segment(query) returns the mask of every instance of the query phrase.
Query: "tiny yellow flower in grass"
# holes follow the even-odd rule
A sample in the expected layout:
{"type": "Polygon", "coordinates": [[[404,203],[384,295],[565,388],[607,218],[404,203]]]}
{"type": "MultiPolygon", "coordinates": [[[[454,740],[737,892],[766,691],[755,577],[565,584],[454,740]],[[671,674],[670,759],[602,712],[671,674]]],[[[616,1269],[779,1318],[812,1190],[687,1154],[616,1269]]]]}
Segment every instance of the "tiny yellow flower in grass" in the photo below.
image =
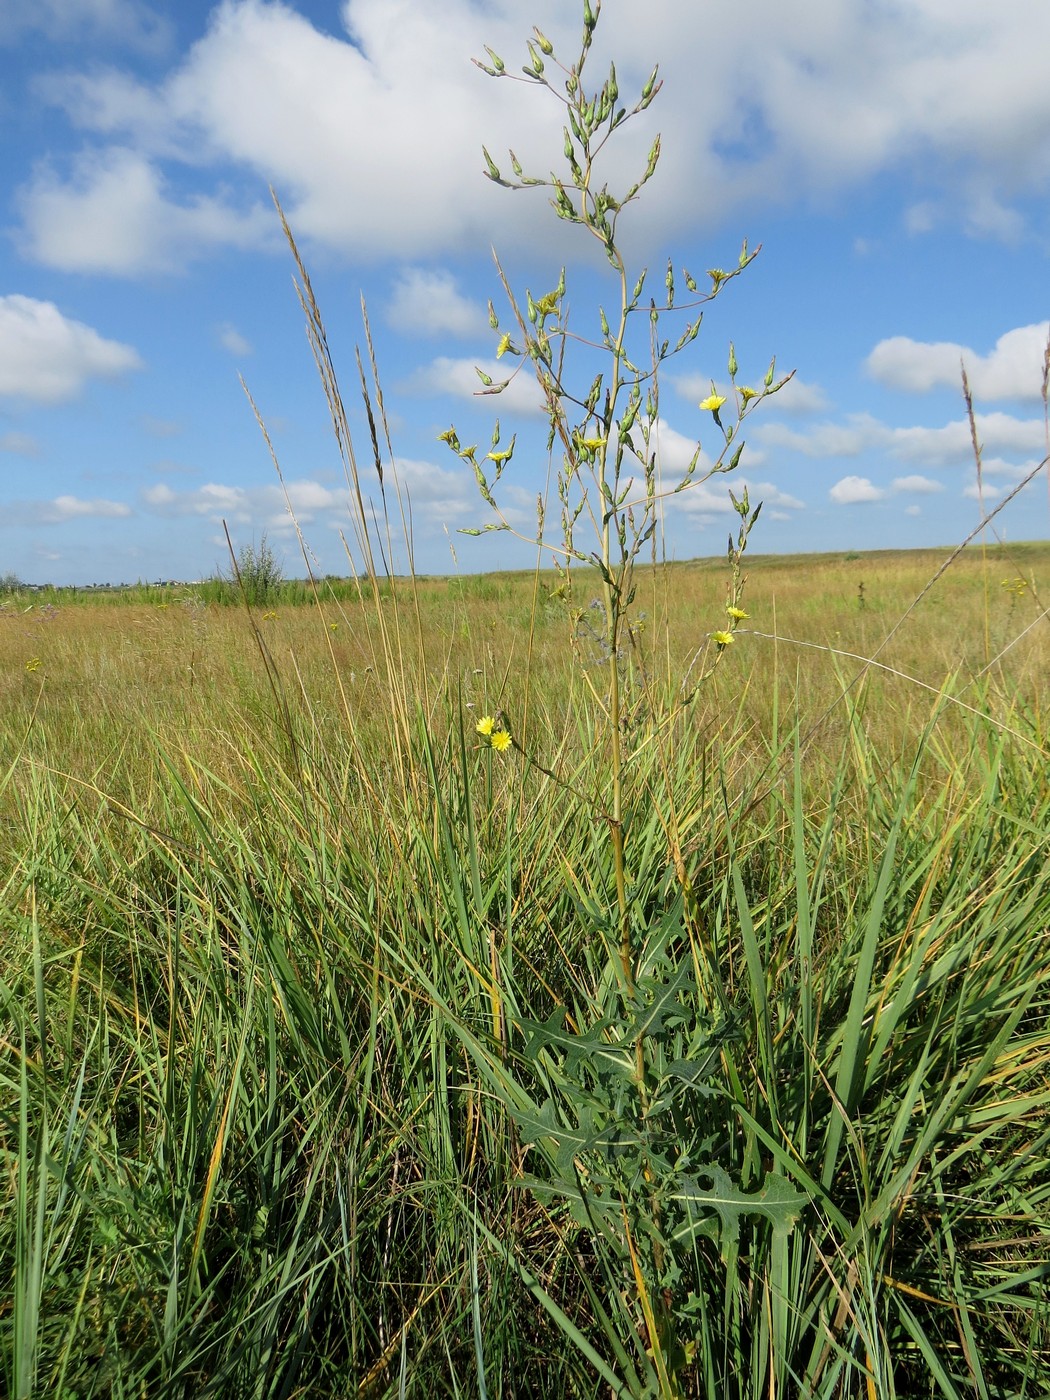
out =
{"type": "Polygon", "coordinates": [[[26,663],[25,668],[26,672],[31,674],[38,670],[42,664],[39,657],[35,657],[26,663]]]}
{"type": "Polygon", "coordinates": [[[339,624],[336,622],[330,622],[329,625],[329,630],[334,633],[339,630],[338,629],[339,624]]]}
{"type": "Polygon", "coordinates": [[[710,633],[711,638],[720,649],[733,644],[734,640],[733,633],[726,631],[721,630],[710,633]]]}
{"type": "Polygon", "coordinates": [[[745,620],[749,618],[749,614],[745,611],[739,608],[732,606],[727,606],[726,611],[729,617],[734,620],[745,620]]]}
{"type": "Polygon", "coordinates": [[[701,410],[716,413],[726,402],[726,397],[713,392],[702,401],[698,405],[701,410]]]}
{"type": "Polygon", "coordinates": [[[606,440],[603,436],[589,436],[581,439],[581,447],[596,451],[601,449],[606,440]]]}
{"type": "Polygon", "coordinates": [[[494,719],[488,715],[480,717],[476,724],[476,732],[480,735],[487,737],[492,735],[494,727],[494,719]]]}
{"type": "Polygon", "coordinates": [[[274,611],[269,611],[262,614],[263,620],[275,620],[278,614],[274,611]]]}
{"type": "Polygon", "coordinates": [[[512,742],[511,735],[505,730],[499,729],[492,732],[490,740],[492,748],[499,752],[504,752],[511,746],[512,742]]]}

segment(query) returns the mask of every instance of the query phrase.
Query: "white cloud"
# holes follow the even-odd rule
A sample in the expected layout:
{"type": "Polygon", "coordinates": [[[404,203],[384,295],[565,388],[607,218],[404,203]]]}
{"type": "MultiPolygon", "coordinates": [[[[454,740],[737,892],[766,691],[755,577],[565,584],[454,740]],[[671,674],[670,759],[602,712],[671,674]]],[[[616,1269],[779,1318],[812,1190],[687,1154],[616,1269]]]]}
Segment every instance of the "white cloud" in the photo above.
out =
{"type": "Polygon", "coordinates": [[[475,335],[488,325],[486,308],[466,297],[458,290],[455,279],[448,271],[438,269],[434,271],[413,267],[404,269],[396,280],[387,310],[387,319],[397,328],[412,335],[433,336],[448,334],[459,336],[475,335]]]}
{"type": "MultiPolygon", "coordinates": [[[[746,488],[752,509],[761,502],[764,508],[777,508],[781,511],[795,511],[805,509],[805,502],[783,491],[772,483],[741,477],[730,476],[723,481],[713,478],[670,498],[670,506],[688,513],[727,514],[735,511],[729,495],[730,488],[739,500],[746,488]]],[[[781,514],[780,518],[789,518],[781,514]]]]}
{"type": "Polygon", "coordinates": [[[961,391],[961,366],[965,364],[971,388],[977,401],[1004,399],[1037,402],[1041,400],[1044,357],[1050,332],[1050,322],[1044,321],[1010,330],[1000,337],[986,356],[968,347],[951,342],[919,342],[903,336],[889,338],[876,345],[866,361],[867,372],[878,381],[890,387],[920,393],[944,386],[961,391]]]}
{"type": "Polygon", "coordinates": [[[143,50],[155,51],[164,47],[170,36],[170,24],[151,7],[137,0],[5,0],[0,27],[0,46],[17,41],[26,33],[39,32],[52,41],[69,42],[98,38],[143,50]]]}
{"type": "Polygon", "coordinates": [[[40,455],[40,445],[36,438],[29,434],[15,431],[11,431],[0,435],[0,451],[27,457],[36,457],[40,455]]]}
{"type": "Polygon", "coordinates": [[[224,322],[216,328],[216,333],[219,344],[232,355],[239,358],[245,357],[253,353],[253,347],[250,341],[244,336],[230,322],[224,322]]]}
{"type": "Polygon", "coordinates": [[[143,414],[140,420],[143,430],[155,438],[166,439],[180,435],[183,431],[183,424],[177,420],[161,418],[151,414],[143,414]]]}
{"type": "Polygon", "coordinates": [[[919,475],[910,475],[896,478],[891,482],[892,491],[919,494],[933,494],[945,490],[943,484],[935,480],[919,475]]]}
{"type": "Polygon", "coordinates": [[[21,241],[24,251],[37,261],[62,271],[130,275],[177,270],[193,257],[220,247],[245,248],[264,244],[275,231],[272,213],[257,203],[247,212],[236,211],[221,197],[198,194],[181,203],[169,196],[165,179],[157,167],[132,149],[113,147],[101,152],[89,152],[76,158],[72,180],[64,181],[48,166],[39,167],[29,185],[16,197],[23,219],[21,241]]]}
{"type": "MultiPolygon", "coordinates": [[[[872,450],[884,452],[902,461],[920,463],[929,467],[966,465],[974,460],[969,421],[961,418],[935,428],[921,425],[892,427],[867,414],[853,414],[841,423],[828,422],[815,424],[811,429],[794,429],[778,422],[756,426],[750,435],[764,448],[770,450],[781,448],[815,458],[855,457],[872,450]]],[[[1000,412],[976,415],[978,438],[983,448],[995,453],[1010,452],[1030,454],[1039,450],[1045,439],[1045,426],[1039,419],[1022,419],[1000,412]]]]}
{"type": "Polygon", "coordinates": [[[1008,206],[988,189],[978,190],[971,198],[965,214],[968,231],[974,236],[1012,245],[1020,242],[1025,232],[1024,216],[1016,209],[1008,206]]]}
{"type": "Polygon", "coordinates": [[[405,392],[422,395],[446,394],[458,398],[474,400],[485,398],[491,403],[494,413],[517,413],[529,416],[542,416],[545,412],[544,398],[528,362],[507,356],[499,360],[482,358],[475,359],[440,356],[407,378],[401,386],[405,392]],[[495,385],[510,380],[506,388],[498,394],[485,393],[485,386],[477,372],[478,368],[487,373],[495,385]]]}
{"type": "Polygon", "coordinates": [[[101,499],[87,500],[68,495],[62,495],[50,500],[24,500],[7,503],[0,515],[0,524],[20,527],[64,524],[69,521],[89,519],[118,519],[130,517],[133,511],[126,503],[101,499]]]}
{"type": "MultiPolygon", "coordinates": [[[[786,385],[764,404],[753,409],[757,415],[752,424],[763,422],[769,414],[782,413],[797,416],[824,411],[828,406],[827,396],[821,386],[802,380],[796,375],[791,378],[786,385]]],[[[711,392],[711,376],[696,372],[690,372],[669,376],[677,393],[684,398],[699,402],[711,392]]],[[[728,385],[716,384],[717,391],[729,397],[731,392],[728,385]]],[[[761,382],[754,387],[761,388],[761,382]]]]}
{"type": "Polygon", "coordinates": [[[884,499],[885,492],[875,486],[868,478],[852,475],[843,478],[833,485],[829,492],[830,499],[837,504],[848,504],[874,502],[884,499]]]}
{"type": "Polygon", "coordinates": [[[982,457],[982,471],[984,476],[1001,476],[1015,481],[1020,480],[1028,475],[1042,463],[1042,457],[1032,459],[1019,463],[1011,463],[1000,457],[982,457]]]}
{"type": "Polygon", "coordinates": [[[939,212],[937,206],[933,201],[923,200],[909,206],[904,215],[904,222],[907,232],[914,235],[920,235],[930,232],[939,221],[939,212]]]}
{"type": "MultiPolygon", "coordinates": [[[[947,466],[973,462],[973,452],[970,424],[965,418],[948,423],[938,429],[916,426],[888,430],[888,443],[894,455],[903,460],[922,462],[930,466],[947,466]]],[[[1001,412],[976,415],[978,439],[983,449],[996,453],[1007,451],[1029,454],[1040,449],[1045,439],[1045,425],[1038,419],[1023,420],[1001,412]]]]}
{"type": "Polygon", "coordinates": [[[95,329],[63,315],[53,303],[15,294],[0,297],[0,396],[54,404],[75,397],[90,378],[114,378],[143,366],[134,348],[102,337],[95,329]]]}
{"type": "Polygon", "coordinates": [[[868,414],[849,415],[844,423],[824,422],[805,429],[793,429],[782,423],[759,424],[751,430],[751,436],[767,449],[782,448],[816,458],[832,457],[836,458],[857,456],[872,444],[873,440],[886,436],[887,430],[868,414]]]}
{"type": "MultiPolygon", "coordinates": [[[[287,481],[287,497],[278,485],[243,486],[212,482],[189,490],[177,490],[164,481],[143,489],[140,501],[148,512],[165,517],[201,517],[217,522],[223,519],[238,526],[269,530],[279,535],[293,530],[288,504],[301,527],[319,524],[352,534],[352,521],[346,486],[331,487],[314,479],[302,478],[287,481]]],[[[468,517],[483,510],[471,473],[458,467],[446,469],[426,461],[399,458],[395,470],[416,528],[427,534],[447,523],[450,527],[467,522],[468,517]]],[[[365,478],[365,494],[379,506],[380,490],[375,478],[365,478]]],[[[393,479],[388,477],[387,489],[392,501],[393,479]]]]}
{"type": "Polygon", "coordinates": [[[917,505],[913,504],[906,507],[904,512],[906,516],[916,517],[921,515],[921,507],[917,505]]]}
{"type": "MultiPolygon", "coordinates": [[[[127,270],[155,267],[225,241],[261,236],[252,212],[237,214],[220,189],[232,168],[279,188],[297,233],[351,255],[422,258],[492,239],[502,249],[529,247],[550,219],[543,197],[497,191],[481,175],[481,139],[501,163],[512,144],[527,168],[545,174],[561,144],[562,109],[528,84],[486,79],[468,64],[487,42],[503,54],[511,73],[526,56],[519,6],[452,0],[438,7],[415,0],[343,0],[344,36],[323,33],[288,5],[271,0],[225,0],[212,13],[207,31],[164,80],[150,86],[109,70],[54,81],[51,90],[83,128],[148,162],[149,172],[115,182],[81,169],[67,186],[52,175],[24,196],[30,243],[40,257],[74,258],[61,219],[82,209],[118,234],[120,222],[99,212],[100,201],[145,218],[155,233],[173,218],[177,236],[151,258],[131,238],[117,244],[127,270]],[[194,175],[195,193],[177,199],[159,171],[175,153],[194,175]]],[[[666,133],[661,171],[627,226],[629,236],[663,243],[681,230],[716,226],[758,200],[794,202],[904,167],[935,183],[937,217],[956,217],[981,236],[1017,237],[1017,199],[1050,185],[1050,96],[1043,59],[1050,41],[1050,8],[1033,2],[994,9],[981,0],[916,0],[908,6],[783,5],[782,0],[754,0],[742,26],[735,0],[606,7],[593,60],[597,70],[610,52],[618,55],[621,92],[629,98],[658,59],[666,83],[656,110],[624,128],[622,146],[602,175],[614,188],[642,168],[655,130],[666,133]],[[701,83],[696,81],[696,53],[709,54],[701,83]]],[[[579,17],[560,0],[540,0],[529,16],[551,35],[564,62],[575,57],[579,17]]],[[[94,156],[104,174],[118,157],[111,151],[94,156]]]]}
{"type": "Polygon", "coordinates": [[[975,500],[988,502],[1003,494],[1006,488],[987,483],[980,486],[974,481],[965,486],[962,493],[964,497],[975,500]]]}

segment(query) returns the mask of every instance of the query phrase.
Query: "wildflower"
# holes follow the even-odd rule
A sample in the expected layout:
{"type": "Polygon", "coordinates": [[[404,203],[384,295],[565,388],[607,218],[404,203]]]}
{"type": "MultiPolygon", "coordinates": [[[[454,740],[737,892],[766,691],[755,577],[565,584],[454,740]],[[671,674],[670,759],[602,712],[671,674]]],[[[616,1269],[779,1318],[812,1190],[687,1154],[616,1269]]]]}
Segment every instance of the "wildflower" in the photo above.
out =
{"type": "Polygon", "coordinates": [[[476,722],[476,732],[480,735],[487,737],[492,735],[495,724],[494,719],[490,715],[485,715],[476,722]]]}
{"type": "Polygon", "coordinates": [[[270,611],[265,612],[262,616],[263,620],[275,620],[277,616],[276,611],[270,611]]]}
{"type": "Polygon", "coordinates": [[[504,752],[511,746],[512,742],[510,734],[504,729],[493,730],[490,740],[491,747],[498,752],[504,752]]]}
{"type": "Polygon", "coordinates": [[[710,635],[712,639],[716,644],[720,650],[734,643],[734,637],[732,633],[724,630],[713,631],[710,635]]]}
{"type": "Polygon", "coordinates": [[[725,396],[713,392],[698,404],[699,408],[704,411],[710,411],[716,414],[726,402],[725,396]]]}
{"type": "Polygon", "coordinates": [[[28,674],[31,674],[37,671],[40,667],[42,663],[39,657],[34,657],[25,664],[25,669],[28,674]]]}
{"type": "Polygon", "coordinates": [[[737,621],[749,619],[749,615],[746,611],[734,606],[727,606],[726,611],[728,616],[732,619],[737,621]]]}
{"type": "Polygon", "coordinates": [[[603,436],[588,436],[581,439],[580,443],[581,447],[594,451],[600,450],[607,439],[603,436]]]}

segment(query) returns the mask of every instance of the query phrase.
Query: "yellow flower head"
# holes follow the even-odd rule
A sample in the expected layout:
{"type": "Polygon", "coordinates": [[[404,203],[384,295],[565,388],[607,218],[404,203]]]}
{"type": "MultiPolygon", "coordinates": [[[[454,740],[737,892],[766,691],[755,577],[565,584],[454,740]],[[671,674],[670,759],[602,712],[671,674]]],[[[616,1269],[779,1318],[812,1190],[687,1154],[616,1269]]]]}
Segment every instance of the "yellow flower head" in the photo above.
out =
{"type": "Polygon", "coordinates": [[[732,606],[727,606],[726,611],[729,617],[734,620],[744,620],[749,618],[749,614],[745,611],[739,608],[732,606]]]}
{"type": "Polygon", "coordinates": [[[715,631],[710,634],[711,638],[720,649],[730,645],[734,642],[734,638],[731,632],[719,630],[715,631]]]}
{"type": "Polygon", "coordinates": [[[709,411],[716,413],[726,402],[726,397],[713,392],[698,404],[699,408],[704,411],[709,411]]]}
{"type": "Polygon", "coordinates": [[[493,730],[490,739],[491,747],[498,752],[503,752],[511,747],[512,741],[510,734],[504,729],[493,730]]]}
{"type": "Polygon", "coordinates": [[[478,720],[476,726],[476,731],[478,734],[486,737],[491,736],[494,728],[494,720],[492,716],[486,715],[478,720]]]}
{"type": "Polygon", "coordinates": [[[26,672],[31,674],[38,670],[42,664],[39,657],[35,657],[26,663],[25,668],[26,672]]]}

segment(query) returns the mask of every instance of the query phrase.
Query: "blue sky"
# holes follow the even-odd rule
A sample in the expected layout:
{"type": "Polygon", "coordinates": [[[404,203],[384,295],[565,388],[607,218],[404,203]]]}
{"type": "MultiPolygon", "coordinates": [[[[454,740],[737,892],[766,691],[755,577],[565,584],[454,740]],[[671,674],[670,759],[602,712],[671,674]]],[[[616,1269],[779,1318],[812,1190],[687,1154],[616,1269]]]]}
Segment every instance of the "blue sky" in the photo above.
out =
{"type": "MultiPolygon", "coordinates": [[[[574,327],[590,335],[616,288],[584,235],[555,220],[542,191],[502,191],[483,177],[482,141],[499,161],[509,145],[538,174],[561,162],[561,109],[531,84],[488,80],[469,60],[488,44],[516,69],[534,22],[567,61],[577,52],[581,9],[571,0],[224,0],[0,0],[0,573],[58,583],[200,578],[225,565],[224,518],[238,547],[268,534],[292,575],[304,570],[271,459],[237,378],[242,374],[269,429],[301,528],[320,570],[347,573],[344,537],[354,548],[345,484],[268,187],[275,186],[302,248],[325,319],[362,461],[371,455],[355,393],[360,293],[367,298],[401,477],[410,497],[417,568],[428,573],[530,564],[534,553],[505,534],[472,540],[456,532],[487,520],[470,473],[437,438],[454,421],[462,441],[488,444],[494,412],[520,445],[506,477],[508,510],[525,530],[546,473],[545,434],[531,393],[477,399],[474,367],[495,357],[486,303],[503,304],[489,249],[495,246],[517,290],[549,290],[565,262],[574,327]]],[[[594,63],[614,55],[622,94],[634,94],[658,61],[665,85],[649,111],[625,129],[609,183],[637,170],[658,130],[664,152],[655,178],[621,224],[633,267],[650,266],[658,291],[668,259],[694,273],[735,264],[743,237],[763,252],[709,309],[696,343],[663,371],[659,438],[664,470],[672,471],[714,432],[698,401],[724,379],[730,339],[745,383],[760,381],[772,355],[796,380],[749,419],[740,475],[766,507],[751,544],[761,551],[842,550],[957,543],[980,519],[959,371],[964,360],[975,392],[988,507],[1047,453],[1041,387],[1050,308],[1050,7],[1042,0],[992,7],[982,0],[751,0],[605,0],[594,63]]],[[[666,518],[668,552],[681,558],[722,552],[731,518],[725,481],[675,498],[666,518]]],[[[996,524],[1010,540],[1046,537],[1050,514],[1042,478],[1008,505],[996,524]]]]}

